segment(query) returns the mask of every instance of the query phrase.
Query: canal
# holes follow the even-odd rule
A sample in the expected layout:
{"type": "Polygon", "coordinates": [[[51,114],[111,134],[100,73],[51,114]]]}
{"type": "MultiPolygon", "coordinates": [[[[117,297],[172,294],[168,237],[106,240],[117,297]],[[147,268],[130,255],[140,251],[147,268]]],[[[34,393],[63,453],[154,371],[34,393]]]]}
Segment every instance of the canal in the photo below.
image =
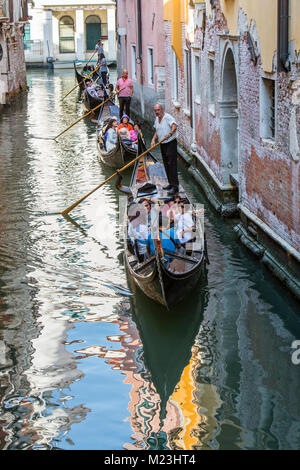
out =
{"type": "MultiPolygon", "coordinates": [[[[95,142],[95,126],[87,119],[80,122],[56,141],[41,139],[55,136],[83,114],[75,91],[65,100],[60,100],[75,84],[73,70],[33,70],[28,72],[29,93],[0,114],[0,399],[0,449],[60,449],[69,450],[92,449],[300,449],[300,367],[292,359],[292,342],[300,339],[299,305],[282,285],[238,242],[233,231],[235,221],[222,219],[213,211],[181,163],[180,179],[194,201],[205,204],[205,221],[210,263],[207,267],[207,278],[197,286],[192,296],[168,313],[137,290],[127,275],[123,260],[123,243],[120,238],[118,222],[120,201],[112,180],[72,211],[68,220],[58,213],[78,200],[111,174],[111,170],[98,163],[95,142]]],[[[115,71],[110,76],[115,82],[115,71]]]]}

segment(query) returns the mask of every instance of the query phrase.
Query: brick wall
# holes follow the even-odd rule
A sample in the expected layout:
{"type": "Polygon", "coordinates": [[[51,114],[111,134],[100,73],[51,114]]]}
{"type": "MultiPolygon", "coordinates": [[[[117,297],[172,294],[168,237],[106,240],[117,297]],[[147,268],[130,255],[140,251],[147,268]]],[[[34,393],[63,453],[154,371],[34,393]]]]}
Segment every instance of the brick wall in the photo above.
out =
{"type": "MultiPolygon", "coordinates": [[[[242,37],[240,41],[240,156],[241,197],[242,204],[269,226],[277,234],[296,249],[300,250],[299,228],[300,224],[299,183],[299,162],[293,160],[289,150],[290,132],[289,125],[292,106],[291,102],[292,92],[289,73],[275,74],[277,79],[276,128],[276,140],[264,141],[260,135],[260,91],[261,69],[260,61],[255,67],[249,59],[249,53],[246,38],[242,37]]],[[[299,113],[297,113],[299,139],[299,113]]]]}
{"type": "MultiPolygon", "coordinates": [[[[300,114],[299,105],[293,104],[294,84],[299,75],[299,65],[292,64],[292,72],[267,74],[263,71],[259,55],[255,66],[251,58],[247,37],[248,33],[248,20],[240,10],[239,21],[239,38],[228,38],[236,48],[236,63],[239,118],[239,143],[238,148],[239,160],[240,202],[284,240],[296,249],[300,249],[299,229],[300,225],[299,178],[299,169],[300,163],[291,152],[291,134],[295,140],[294,147],[300,143],[300,114]],[[261,77],[276,79],[276,135],[274,141],[261,138],[260,122],[262,97],[261,92],[261,77]],[[294,131],[290,128],[293,121],[294,131]]],[[[185,112],[185,97],[184,92],[185,80],[183,63],[180,67],[179,105],[175,106],[171,98],[171,80],[172,74],[171,51],[171,24],[165,21],[166,77],[170,77],[166,89],[166,111],[172,114],[178,122],[179,144],[189,151],[195,136],[197,152],[207,164],[221,184],[225,184],[223,155],[221,145],[221,128],[220,99],[222,102],[222,38],[226,43],[227,23],[218,3],[213,16],[206,18],[204,31],[198,26],[195,31],[195,39],[192,45],[201,57],[201,74],[199,78],[201,86],[200,104],[195,103],[195,129],[193,134],[190,119],[185,112]],[[215,85],[215,111],[213,114],[209,105],[209,58],[214,59],[215,85]]],[[[183,24],[182,31],[182,43],[184,48],[186,35],[183,24]]]]}

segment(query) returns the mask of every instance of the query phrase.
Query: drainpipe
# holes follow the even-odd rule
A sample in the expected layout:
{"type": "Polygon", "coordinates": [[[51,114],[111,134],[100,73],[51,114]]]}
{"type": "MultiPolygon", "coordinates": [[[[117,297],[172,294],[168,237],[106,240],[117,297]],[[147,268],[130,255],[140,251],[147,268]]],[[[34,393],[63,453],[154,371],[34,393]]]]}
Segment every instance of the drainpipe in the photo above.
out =
{"type": "Polygon", "coordinates": [[[278,0],[278,12],[277,25],[278,29],[277,36],[278,62],[278,72],[286,71],[290,71],[289,50],[289,0],[278,0]]]}
{"type": "Polygon", "coordinates": [[[138,63],[140,64],[141,78],[141,85],[143,82],[143,72],[142,57],[143,53],[142,46],[142,26],[141,7],[141,0],[137,0],[137,5],[138,25],[138,63]]]}
{"type": "Polygon", "coordinates": [[[143,86],[143,61],[142,63],[143,57],[143,51],[142,46],[143,48],[142,39],[142,25],[141,4],[141,0],[137,0],[137,4],[138,34],[138,55],[137,62],[140,66],[140,78],[141,92],[140,96],[141,104],[141,110],[143,116],[144,114],[144,107],[143,86]]]}

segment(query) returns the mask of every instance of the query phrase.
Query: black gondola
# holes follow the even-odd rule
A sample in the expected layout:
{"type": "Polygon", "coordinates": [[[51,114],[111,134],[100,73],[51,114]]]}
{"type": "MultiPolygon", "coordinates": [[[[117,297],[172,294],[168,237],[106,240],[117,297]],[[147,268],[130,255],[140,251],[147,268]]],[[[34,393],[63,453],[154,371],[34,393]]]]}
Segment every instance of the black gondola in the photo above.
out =
{"type": "MultiPolygon", "coordinates": [[[[150,196],[162,207],[170,200],[167,193],[163,189],[168,183],[164,167],[150,153],[135,163],[130,186],[126,188],[120,185],[121,173],[116,183],[117,189],[128,194],[128,205],[124,222],[125,258],[128,269],[135,282],[146,295],[169,309],[175,305],[194,289],[203,272],[207,258],[205,254],[206,249],[203,225],[193,212],[195,223],[195,237],[185,250],[176,247],[175,251],[169,252],[162,248],[162,244],[156,233],[152,233],[154,253],[148,253],[147,259],[139,256],[137,243],[132,243],[128,234],[129,226],[129,209],[132,215],[132,203],[138,202],[140,198],[150,196]]],[[[182,186],[179,186],[179,195],[185,204],[191,204],[182,186]]],[[[141,153],[146,150],[145,145],[140,138],[139,145],[139,152],[141,153]]]]}
{"type": "Polygon", "coordinates": [[[105,99],[107,99],[107,94],[105,91],[104,98],[91,95],[87,88],[85,88],[83,94],[83,105],[88,111],[95,108],[97,106],[105,99]]]}
{"type": "Polygon", "coordinates": [[[98,119],[99,124],[97,128],[97,140],[98,158],[99,162],[103,163],[112,168],[121,168],[127,163],[134,159],[137,155],[137,148],[130,147],[124,144],[124,143],[118,134],[117,139],[116,146],[109,151],[107,151],[103,137],[103,130],[107,124],[110,119],[114,116],[117,118],[119,115],[119,108],[111,101],[109,101],[100,108],[98,119]]]}
{"type": "MultiPolygon", "coordinates": [[[[85,80],[86,76],[79,72],[78,71],[76,67],[75,60],[73,63],[74,67],[76,80],[80,87],[80,91],[83,92],[85,89],[85,80]]],[[[92,79],[95,80],[99,77],[96,70],[91,76],[92,79]]]]}

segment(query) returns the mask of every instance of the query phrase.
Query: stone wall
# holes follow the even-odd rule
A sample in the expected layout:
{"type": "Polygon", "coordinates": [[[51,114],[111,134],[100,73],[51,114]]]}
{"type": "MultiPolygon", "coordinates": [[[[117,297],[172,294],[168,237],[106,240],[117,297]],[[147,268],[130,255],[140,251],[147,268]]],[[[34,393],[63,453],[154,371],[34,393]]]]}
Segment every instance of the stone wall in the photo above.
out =
{"type": "Polygon", "coordinates": [[[190,167],[189,171],[199,183],[216,209],[224,215],[236,214],[238,207],[242,221],[237,230],[238,234],[254,253],[263,259],[274,272],[300,296],[299,274],[300,248],[300,201],[299,194],[300,176],[299,172],[300,142],[300,69],[299,52],[290,48],[291,70],[278,73],[277,68],[277,54],[274,50],[273,71],[264,71],[261,59],[260,40],[254,20],[248,17],[241,8],[238,13],[237,34],[231,35],[218,0],[215,7],[209,14],[204,8],[194,10],[194,30],[191,43],[186,26],[182,23],[182,51],[191,47],[192,55],[200,56],[200,69],[191,81],[195,89],[196,80],[200,80],[200,95],[193,99],[194,112],[190,116],[185,107],[185,88],[186,76],[184,64],[179,65],[179,86],[177,103],[172,98],[172,75],[171,22],[165,22],[166,75],[169,81],[166,90],[166,110],[176,118],[178,125],[179,145],[183,148],[181,152],[190,167]],[[212,68],[210,63],[214,63],[214,77],[211,82],[210,72],[212,68]],[[211,100],[212,86],[215,100],[211,100]],[[270,103],[275,105],[273,113],[270,103]]]}
{"type": "MultiPolygon", "coordinates": [[[[14,2],[14,18],[16,19],[20,12],[24,16],[17,21],[11,22],[9,18],[5,16],[2,16],[0,22],[0,104],[3,105],[9,103],[17,93],[26,89],[26,73],[24,57],[24,46],[23,37],[24,31],[26,7],[23,1],[22,10],[20,10],[17,4],[21,2],[14,2]]],[[[1,7],[2,15],[6,15],[8,14],[3,7],[3,1],[1,7]]]]}

